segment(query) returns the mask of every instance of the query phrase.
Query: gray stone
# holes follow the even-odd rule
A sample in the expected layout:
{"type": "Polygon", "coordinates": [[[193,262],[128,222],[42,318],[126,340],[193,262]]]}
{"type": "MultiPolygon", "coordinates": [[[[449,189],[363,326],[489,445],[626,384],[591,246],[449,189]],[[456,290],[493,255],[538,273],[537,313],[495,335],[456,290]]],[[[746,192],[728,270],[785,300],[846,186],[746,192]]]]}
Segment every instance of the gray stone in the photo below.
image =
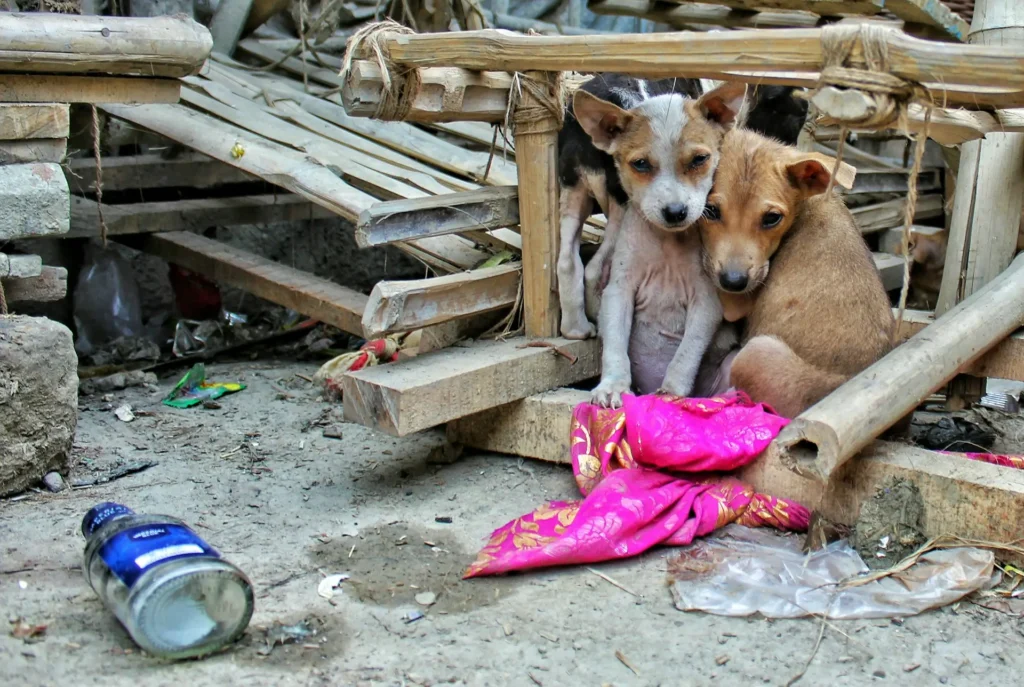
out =
{"type": "Polygon", "coordinates": [[[42,271],[42,260],[40,256],[34,255],[7,255],[0,252],[0,278],[10,277],[21,278],[37,277],[41,275],[42,271]]]}
{"type": "Polygon", "coordinates": [[[71,448],[77,422],[77,362],[70,330],[63,325],[44,318],[21,316],[0,316],[0,497],[16,493],[39,481],[50,472],[68,473],[71,463],[71,448]]]}
{"type": "Polygon", "coordinates": [[[67,233],[70,227],[70,190],[65,176],[60,165],[55,163],[34,163],[28,164],[0,166],[0,207],[4,208],[0,216],[0,242],[26,237],[44,236],[67,233]]]}
{"type": "Polygon", "coordinates": [[[64,490],[66,485],[60,473],[56,472],[49,472],[43,478],[43,482],[48,490],[55,493],[64,490]]]}

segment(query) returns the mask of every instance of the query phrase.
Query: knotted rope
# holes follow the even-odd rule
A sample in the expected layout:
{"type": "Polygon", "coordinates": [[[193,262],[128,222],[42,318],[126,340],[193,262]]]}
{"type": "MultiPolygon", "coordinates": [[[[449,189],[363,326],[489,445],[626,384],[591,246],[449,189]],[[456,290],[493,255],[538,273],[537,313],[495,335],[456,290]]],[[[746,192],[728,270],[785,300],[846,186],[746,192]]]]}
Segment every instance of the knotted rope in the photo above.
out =
{"type": "Polygon", "coordinates": [[[879,129],[895,126],[902,131],[908,131],[908,107],[913,102],[920,102],[925,108],[924,124],[917,137],[913,165],[908,176],[908,193],[904,210],[902,240],[904,270],[896,326],[892,334],[894,345],[898,339],[903,320],[909,288],[912,257],[909,250],[910,236],[917,202],[917,181],[928,136],[934,104],[926,88],[920,84],[892,75],[887,40],[896,30],[868,22],[855,24],[835,24],[822,28],[823,67],[812,99],[825,116],[840,125],[840,140],[837,151],[837,160],[827,192],[831,192],[850,128],[879,129]],[[859,113],[829,111],[828,100],[817,97],[827,90],[855,90],[866,96],[866,107],[859,113]],[[857,57],[863,65],[851,66],[857,46],[861,48],[857,57]]]}
{"type": "Polygon", "coordinates": [[[563,76],[560,72],[552,73],[542,72],[535,74],[521,73],[514,73],[509,93],[505,122],[506,129],[516,133],[537,134],[560,130],[564,122],[566,98],[563,76]],[[530,97],[524,98],[524,92],[530,97]],[[509,129],[510,123],[514,126],[509,129]]]}
{"type": "Polygon", "coordinates": [[[359,55],[367,54],[375,60],[380,71],[382,84],[381,95],[377,108],[372,118],[384,120],[403,120],[408,114],[421,84],[419,70],[415,68],[405,68],[391,60],[386,42],[397,35],[414,35],[412,30],[392,20],[388,19],[383,21],[367,25],[351,36],[346,45],[346,52],[340,75],[343,83],[347,83],[351,74],[353,60],[359,55]]]}

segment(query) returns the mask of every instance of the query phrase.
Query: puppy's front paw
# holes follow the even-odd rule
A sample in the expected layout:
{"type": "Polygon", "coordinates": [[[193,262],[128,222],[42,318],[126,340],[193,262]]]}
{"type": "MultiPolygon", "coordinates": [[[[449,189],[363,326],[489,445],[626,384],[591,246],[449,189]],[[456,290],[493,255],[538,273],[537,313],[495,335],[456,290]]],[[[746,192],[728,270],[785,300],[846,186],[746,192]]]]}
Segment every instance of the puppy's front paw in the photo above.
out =
{"type": "Polygon", "coordinates": [[[607,379],[602,381],[592,392],[592,403],[609,408],[619,408],[622,404],[621,395],[630,391],[630,385],[628,381],[617,379],[607,379]]]}
{"type": "Polygon", "coordinates": [[[655,392],[658,395],[668,395],[680,397],[688,397],[692,391],[692,385],[686,386],[688,385],[675,384],[669,380],[665,380],[661,387],[655,392]]]}
{"type": "Polygon", "coordinates": [[[581,316],[577,318],[563,318],[560,328],[561,335],[566,339],[575,340],[580,340],[597,337],[597,327],[585,318],[581,312],[581,316]]]}

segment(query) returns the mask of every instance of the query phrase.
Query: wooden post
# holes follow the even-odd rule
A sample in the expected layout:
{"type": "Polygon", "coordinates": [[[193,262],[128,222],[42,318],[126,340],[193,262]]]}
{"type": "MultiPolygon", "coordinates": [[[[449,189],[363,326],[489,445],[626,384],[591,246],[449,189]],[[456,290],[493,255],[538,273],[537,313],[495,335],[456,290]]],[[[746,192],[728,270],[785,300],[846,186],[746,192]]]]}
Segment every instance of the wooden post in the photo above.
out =
{"type": "MultiPolygon", "coordinates": [[[[961,151],[944,273],[936,311],[939,316],[989,282],[1007,267],[1014,255],[1024,193],[1024,134],[991,133],[986,139],[963,143],[961,151]]],[[[1024,46],[1024,5],[1016,0],[977,0],[968,43],[975,45],[1014,47],[1024,46]]],[[[976,402],[985,394],[985,379],[961,375],[954,379],[947,391],[947,408],[955,411],[976,402]]]]}
{"type": "MultiPolygon", "coordinates": [[[[519,200],[522,243],[525,325],[526,335],[532,337],[558,336],[559,309],[556,285],[555,263],[558,249],[559,204],[556,162],[559,120],[524,86],[520,103],[515,113],[516,131],[516,163],[520,172],[519,187],[519,200]]],[[[547,85],[549,98],[561,107],[556,88],[556,73],[528,72],[521,78],[532,79],[534,83],[547,85]]]]}

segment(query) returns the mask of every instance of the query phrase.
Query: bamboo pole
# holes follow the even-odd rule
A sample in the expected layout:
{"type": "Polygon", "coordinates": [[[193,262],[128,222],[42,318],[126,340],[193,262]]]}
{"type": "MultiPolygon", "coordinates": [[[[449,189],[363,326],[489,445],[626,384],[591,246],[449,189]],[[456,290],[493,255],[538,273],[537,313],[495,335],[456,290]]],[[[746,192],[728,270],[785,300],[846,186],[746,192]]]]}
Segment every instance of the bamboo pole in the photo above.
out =
{"type": "MultiPolygon", "coordinates": [[[[515,114],[516,124],[516,167],[524,171],[519,180],[519,201],[522,242],[525,334],[532,337],[549,337],[558,335],[559,309],[555,271],[558,247],[559,207],[557,176],[557,144],[559,123],[553,114],[538,116],[543,106],[528,89],[524,88],[521,102],[515,114]]],[[[523,78],[553,85],[553,75],[541,73],[526,73],[523,78]]],[[[552,86],[550,97],[554,99],[556,91],[552,86]]]]}
{"type": "Polygon", "coordinates": [[[1020,255],[1005,271],[918,334],[796,418],[781,431],[775,442],[784,463],[802,475],[827,482],[833,472],[962,370],[998,344],[1024,322],[1024,255],[1020,255]]]}
{"type": "MultiPolygon", "coordinates": [[[[492,29],[451,34],[395,35],[384,38],[383,46],[392,61],[407,67],[460,67],[473,70],[622,72],[653,78],[674,77],[703,77],[747,71],[815,72],[821,69],[823,61],[822,33],[828,29],[761,30],[699,33],[691,32],[573,36],[527,36],[492,29]]],[[[917,39],[890,28],[886,41],[892,74],[912,81],[1024,88],[1024,54],[1023,50],[976,45],[954,45],[917,39]]],[[[862,45],[854,48],[852,66],[859,66],[862,45]]]]}
{"type": "Polygon", "coordinates": [[[95,73],[157,77],[181,77],[197,73],[211,52],[213,43],[211,33],[200,24],[186,17],[170,17],[133,18],[42,13],[5,13],[0,13],[0,72],[95,73]]]}

